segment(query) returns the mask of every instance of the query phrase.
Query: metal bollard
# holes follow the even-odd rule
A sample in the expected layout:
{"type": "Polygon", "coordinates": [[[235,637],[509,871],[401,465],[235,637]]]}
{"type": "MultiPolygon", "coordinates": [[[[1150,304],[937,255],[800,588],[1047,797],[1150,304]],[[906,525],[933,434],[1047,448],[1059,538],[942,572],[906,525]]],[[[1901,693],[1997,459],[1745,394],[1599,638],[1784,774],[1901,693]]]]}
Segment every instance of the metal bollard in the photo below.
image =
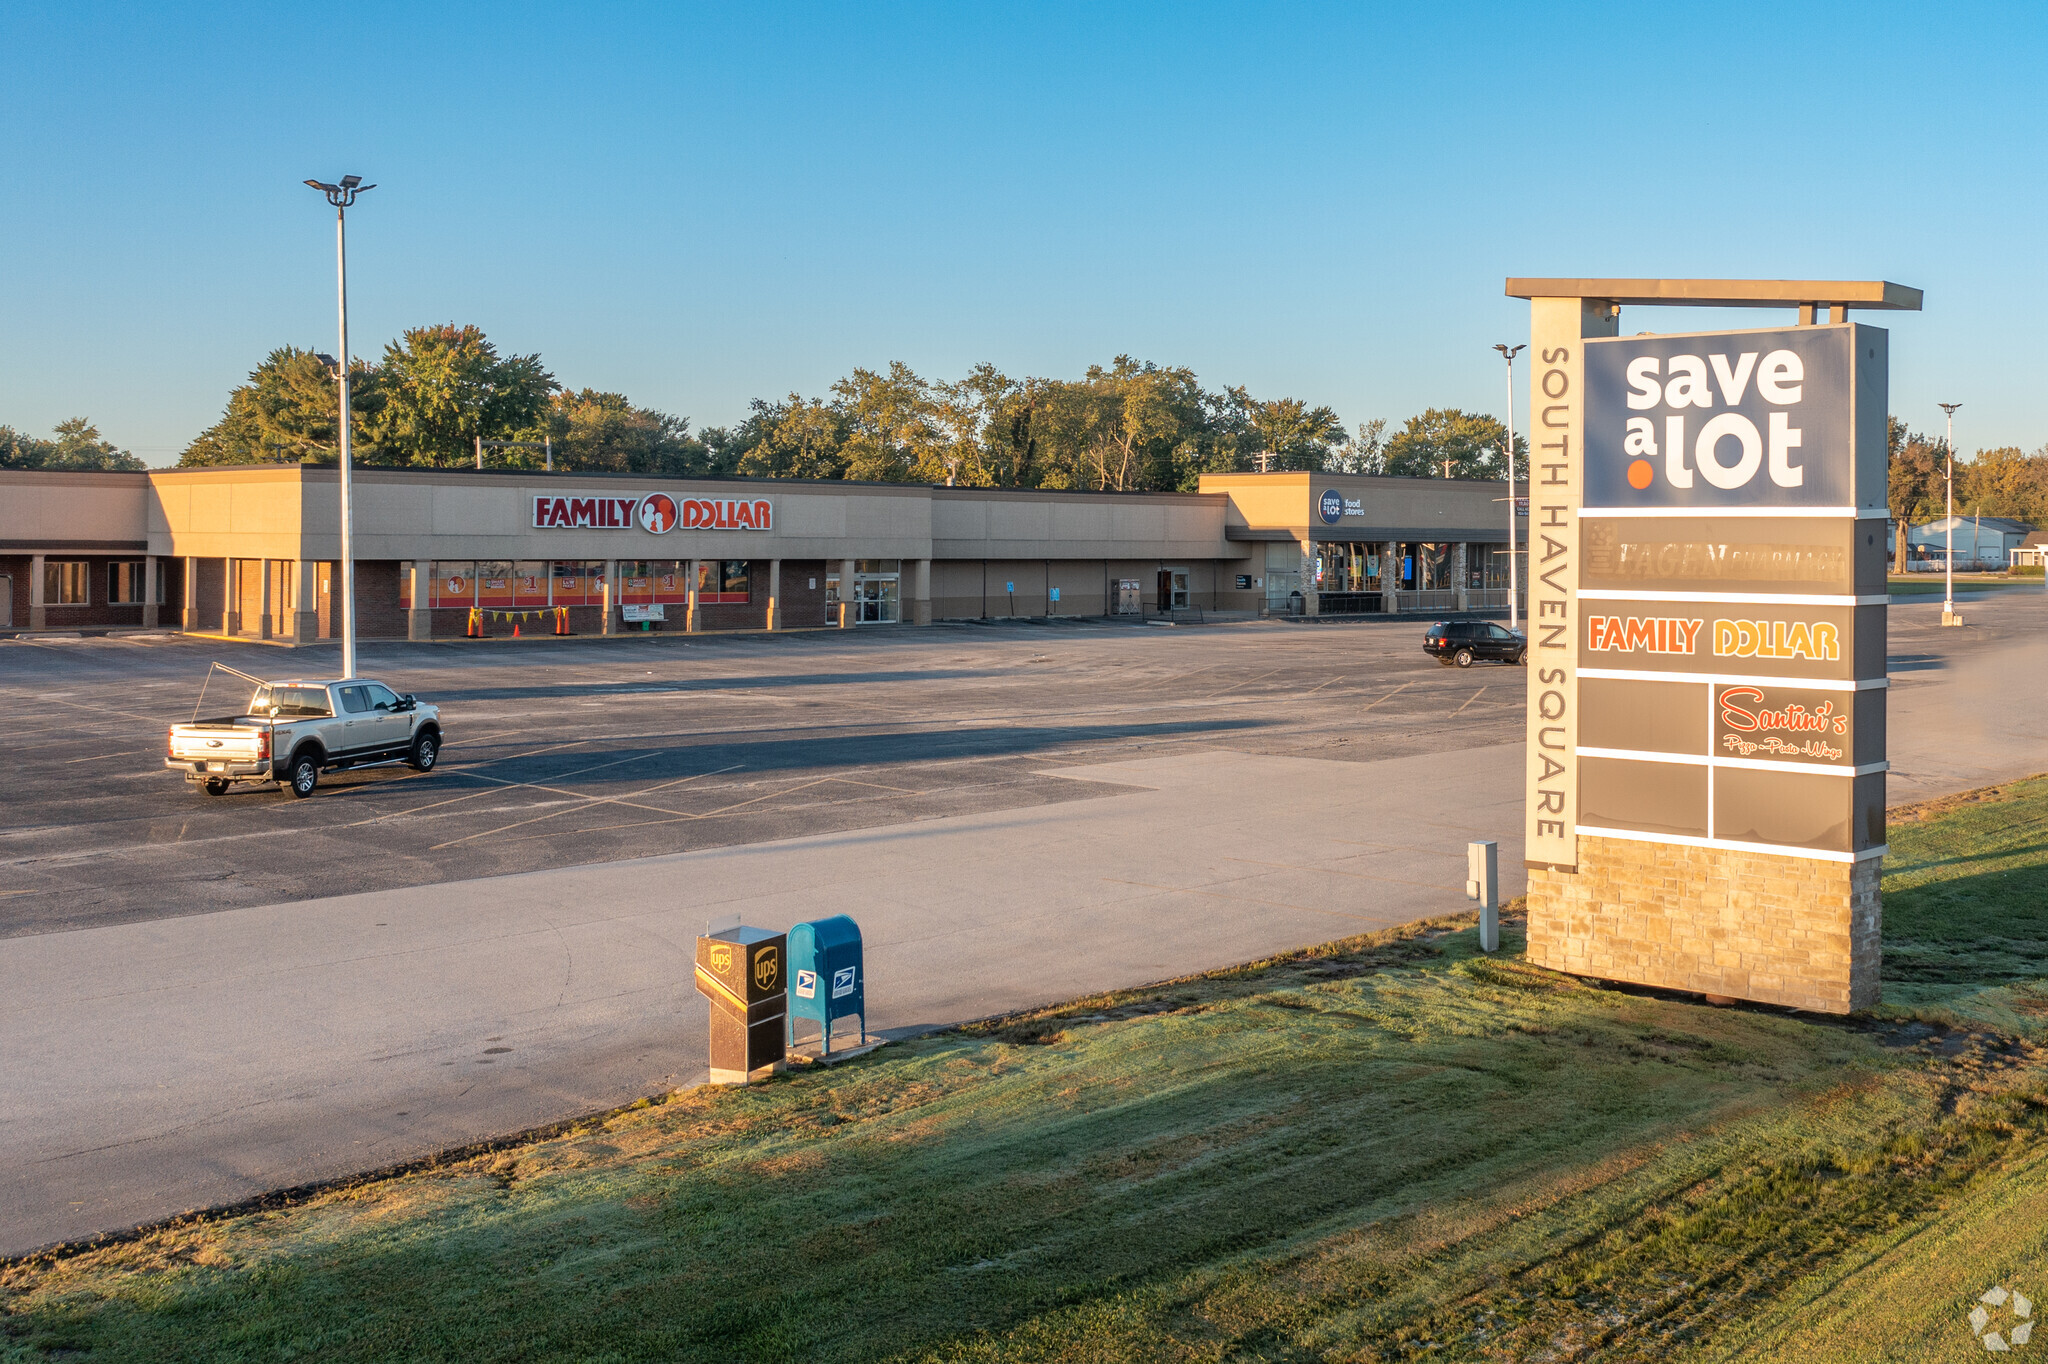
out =
{"type": "Polygon", "coordinates": [[[1466,884],[1466,896],[1480,902],[1480,944],[1483,951],[1492,952],[1499,950],[1498,891],[1498,847],[1494,840],[1468,842],[1468,878],[1466,884]]]}

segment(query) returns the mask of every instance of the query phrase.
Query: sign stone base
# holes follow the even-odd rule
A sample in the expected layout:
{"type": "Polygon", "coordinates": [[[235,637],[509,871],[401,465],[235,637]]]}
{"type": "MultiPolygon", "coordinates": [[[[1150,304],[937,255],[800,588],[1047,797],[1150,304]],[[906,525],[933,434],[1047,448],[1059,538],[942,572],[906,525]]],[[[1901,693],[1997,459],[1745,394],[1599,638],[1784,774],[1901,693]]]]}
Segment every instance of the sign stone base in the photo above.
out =
{"type": "Polygon", "coordinates": [[[1577,872],[1531,867],[1528,873],[1528,961],[1572,974],[1834,1013],[1870,1008],[1879,1001],[1881,858],[1851,862],[1579,835],[1577,872]]]}

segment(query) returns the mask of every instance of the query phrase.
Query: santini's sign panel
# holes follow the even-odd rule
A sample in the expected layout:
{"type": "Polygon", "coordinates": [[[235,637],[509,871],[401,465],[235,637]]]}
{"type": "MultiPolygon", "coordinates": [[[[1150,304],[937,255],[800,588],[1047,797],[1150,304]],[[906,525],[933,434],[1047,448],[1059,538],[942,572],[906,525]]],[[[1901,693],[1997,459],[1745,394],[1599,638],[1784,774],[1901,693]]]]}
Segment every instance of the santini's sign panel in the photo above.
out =
{"type": "Polygon", "coordinates": [[[1776,330],[1598,339],[1585,345],[1586,422],[1583,506],[1604,509],[1882,508],[1886,335],[1881,329],[1844,324],[1776,330]],[[1866,427],[1874,410],[1878,424],[1874,443],[1866,427]]]}
{"type": "Polygon", "coordinates": [[[533,527],[543,529],[626,529],[636,527],[658,535],[677,528],[765,531],[773,528],[772,504],[767,499],[741,500],[673,497],[665,492],[631,496],[603,495],[598,496],[537,494],[533,497],[533,527]]]}

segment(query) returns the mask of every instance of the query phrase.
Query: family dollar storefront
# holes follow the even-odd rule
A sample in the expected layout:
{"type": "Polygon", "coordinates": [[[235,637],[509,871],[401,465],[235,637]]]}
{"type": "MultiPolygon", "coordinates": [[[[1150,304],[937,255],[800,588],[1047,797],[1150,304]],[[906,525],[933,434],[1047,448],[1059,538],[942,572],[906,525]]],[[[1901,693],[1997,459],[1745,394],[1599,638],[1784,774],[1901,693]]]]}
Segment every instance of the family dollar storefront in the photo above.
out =
{"type": "MultiPolygon", "coordinates": [[[[1269,615],[1339,615],[1377,613],[1507,612],[1510,587],[1509,490],[1505,482],[1309,473],[1203,475],[1200,489],[1225,494],[1232,505],[1226,535],[1253,546],[1262,609],[1269,615]]],[[[1526,500],[1519,504],[1514,551],[1526,601],[1526,500]]]]}

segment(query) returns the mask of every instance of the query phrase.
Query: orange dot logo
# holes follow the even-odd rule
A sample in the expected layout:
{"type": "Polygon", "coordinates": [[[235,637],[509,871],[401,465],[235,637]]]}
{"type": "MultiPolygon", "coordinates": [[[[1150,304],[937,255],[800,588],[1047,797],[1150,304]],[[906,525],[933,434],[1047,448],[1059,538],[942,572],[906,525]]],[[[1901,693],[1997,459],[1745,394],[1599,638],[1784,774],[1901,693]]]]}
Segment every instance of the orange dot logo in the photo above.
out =
{"type": "Polygon", "coordinates": [[[1637,459],[1631,463],[1627,471],[1627,478],[1630,486],[1639,491],[1648,488],[1653,478],[1654,472],[1649,460],[1637,459]]]}

